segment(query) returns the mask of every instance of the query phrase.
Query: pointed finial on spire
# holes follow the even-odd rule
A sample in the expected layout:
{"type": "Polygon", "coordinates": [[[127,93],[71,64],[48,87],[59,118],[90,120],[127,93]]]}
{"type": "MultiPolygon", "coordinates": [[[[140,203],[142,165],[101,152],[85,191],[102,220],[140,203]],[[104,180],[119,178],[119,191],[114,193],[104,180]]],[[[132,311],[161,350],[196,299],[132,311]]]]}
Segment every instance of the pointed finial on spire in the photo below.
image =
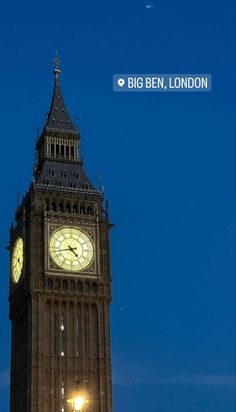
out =
{"type": "Polygon", "coordinates": [[[55,54],[55,56],[53,60],[54,64],[54,70],[55,78],[58,79],[59,75],[61,72],[61,70],[59,69],[61,62],[58,56],[58,53],[56,49],[55,54]]]}

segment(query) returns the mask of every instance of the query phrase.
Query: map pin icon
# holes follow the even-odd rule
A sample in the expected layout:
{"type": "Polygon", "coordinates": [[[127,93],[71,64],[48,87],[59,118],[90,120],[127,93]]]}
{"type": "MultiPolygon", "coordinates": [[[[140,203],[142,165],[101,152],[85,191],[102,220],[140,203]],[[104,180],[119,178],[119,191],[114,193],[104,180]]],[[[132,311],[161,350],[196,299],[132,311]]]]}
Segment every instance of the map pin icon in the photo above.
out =
{"type": "Polygon", "coordinates": [[[125,80],[121,78],[120,79],[119,78],[117,82],[120,87],[123,87],[125,83],[125,80]]]}

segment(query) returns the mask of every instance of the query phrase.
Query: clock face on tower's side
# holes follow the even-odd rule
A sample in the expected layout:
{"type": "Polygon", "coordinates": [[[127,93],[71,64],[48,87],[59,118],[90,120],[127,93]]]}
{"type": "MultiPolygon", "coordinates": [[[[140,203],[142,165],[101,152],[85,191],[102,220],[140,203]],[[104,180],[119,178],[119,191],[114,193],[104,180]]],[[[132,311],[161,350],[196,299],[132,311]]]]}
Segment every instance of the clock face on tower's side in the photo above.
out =
{"type": "Polygon", "coordinates": [[[90,265],[93,260],[94,256],[94,248],[92,240],[87,233],[78,228],[70,227],[63,227],[56,230],[51,236],[49,242],[49,247],[50,255],[55,264],[62,269],[75,272],[81,271],[85,269],[90,265]]]}
{"type": "Polygon", "coordinates": [[[11,271],[12,279],[15,284],[18,283],[22,272],[23,264],[23,241],[21,237],[18,237],[15,243],[13,250],[11,264],[11,271]]]}

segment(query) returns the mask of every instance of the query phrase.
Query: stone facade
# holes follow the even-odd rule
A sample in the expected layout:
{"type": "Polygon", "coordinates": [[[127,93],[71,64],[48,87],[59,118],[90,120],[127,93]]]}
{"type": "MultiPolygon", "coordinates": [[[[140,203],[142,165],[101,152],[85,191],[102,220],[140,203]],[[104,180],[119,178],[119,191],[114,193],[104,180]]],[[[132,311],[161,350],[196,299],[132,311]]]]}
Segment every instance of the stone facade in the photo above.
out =
{"type": "Polygon", "coordinates": [[[79,154],[79,133],[71,123],[63,102],[57,70],[51,107],[46,124],[37,143],[38,160],[34,172],[34,177],[29,189],[16,212],[16,223],[10,229],[10,247],[11,257],[16,239],[20,236],[24,243],[24,258],[22,271],[19,282],[14,283],[10,274],[10,319],[12,324],[11,383],[11,412],[69,412],[67,400],[71,393],[76,390],[85,392],[89,401],[83,409],[88,412],[112,412],[111,368],[109,307],[111,300],[111,272],[109,231],[111,227],[108,215],[108,205],[103,209],[103,194],[92,185],[85,173],[82,160],[79,154]],[[53,229],[61,227],[81,228],[91,237],[94,247],[94,258],[89,268],[76,272],[63,270],[52,261],[49,251],[49,240],[53,229]]]}

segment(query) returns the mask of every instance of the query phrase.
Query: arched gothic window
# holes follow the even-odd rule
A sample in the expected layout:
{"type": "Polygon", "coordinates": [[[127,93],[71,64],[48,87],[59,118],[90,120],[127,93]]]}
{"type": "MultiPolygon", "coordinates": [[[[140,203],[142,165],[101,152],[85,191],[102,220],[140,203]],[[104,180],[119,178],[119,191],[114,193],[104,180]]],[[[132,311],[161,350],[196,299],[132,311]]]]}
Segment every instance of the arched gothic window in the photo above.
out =
{"type": "Polygon", "coordinates": [[[56,202],[52,202],[51,207],[51,208],[55,213],[56,211],[56,202]]]}
{"type": "Polygon", "coordinates": [[[92,212],[92,207],[90,206],[88,206],[87,210],[87,214],[90,215],[94,214],[92,212]]]}
{"type": "Polygon", "coordinates": [[[69,203],[67,203],[66,206],[66,212],[70,213],[71,211],[71,207],[69,203]]]}
{"type": "Polygon", "coordinates": [[[85,212],[85,210],[84,205],[81,205],[80,208],[80,214],[84,214],[85,212]]]}

